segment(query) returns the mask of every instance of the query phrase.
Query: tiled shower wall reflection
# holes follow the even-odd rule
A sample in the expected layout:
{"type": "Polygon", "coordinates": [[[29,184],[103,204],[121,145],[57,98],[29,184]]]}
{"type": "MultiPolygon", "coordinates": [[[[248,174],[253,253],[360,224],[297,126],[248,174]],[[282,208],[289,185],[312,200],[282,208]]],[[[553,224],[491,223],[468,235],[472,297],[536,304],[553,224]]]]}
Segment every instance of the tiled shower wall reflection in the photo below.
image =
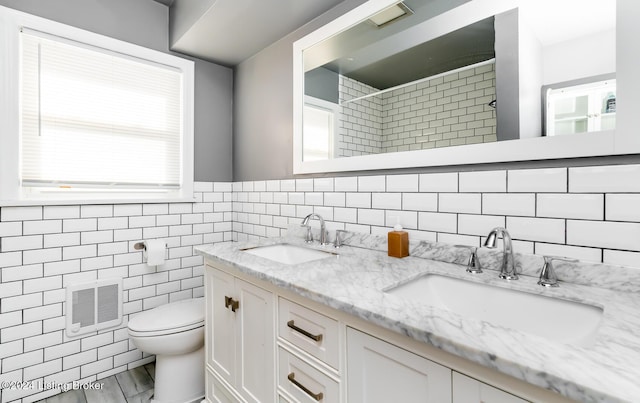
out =
{"type": "Polygon", "coordinates": [[[340,123],[337,150],[337,156],[351,156],[426,149],[496,141],[496,110],[488,104],[496,98],[495,65],[491,63],[474,67],[364,98],[357,99],[380,90],[341,75],[339,79],[339,97],[341,104],[340,123]]]}

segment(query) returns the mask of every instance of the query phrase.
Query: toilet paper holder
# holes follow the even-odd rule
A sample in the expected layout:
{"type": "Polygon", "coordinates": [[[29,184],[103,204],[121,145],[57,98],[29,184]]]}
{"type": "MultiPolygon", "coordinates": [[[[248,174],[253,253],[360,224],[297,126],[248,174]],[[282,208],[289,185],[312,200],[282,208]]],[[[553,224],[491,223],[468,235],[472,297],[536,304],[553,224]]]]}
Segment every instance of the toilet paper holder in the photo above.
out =
{"type": "Polygon", "coordinates": [[[164,240],[156,239],[134,243],[134,249],[142,251],[142,259],[146,264],[150,266],[154,266],[163,265],[168,257],[168,251],[167,244],[164,240]]]}
{"type": "MultiPolygon", "coordinates": [[[[139,242],[135,243],[134,246],[133,246],[135,250],[145,250],[146,248],[145,244],[142,242],[139,242]]],[[[165,243],[165,247],[167,246],[165,243]]]]}

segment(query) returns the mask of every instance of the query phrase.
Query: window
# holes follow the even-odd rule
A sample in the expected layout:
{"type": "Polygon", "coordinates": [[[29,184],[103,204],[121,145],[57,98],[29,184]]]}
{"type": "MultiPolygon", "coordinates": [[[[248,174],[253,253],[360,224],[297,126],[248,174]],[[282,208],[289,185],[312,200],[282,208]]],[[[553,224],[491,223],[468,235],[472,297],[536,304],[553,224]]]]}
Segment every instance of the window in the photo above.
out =
{"type": "Polygon", "coordinates": [[[19,85],[8,85],[7,98],[15,100],[17,106],[4,113],[8,124],[0,135],[2,164],[8,171],[0,174],[0,201],[89,200],[152,200],[183,199],[192,197],[193,165],[193,62],[7,9],[0,9],[12,17],[14,34],[1,40],[0,49],[10,62],[3,65],[5,80],[14,79],[19,85]]]}
{"type": "Polygon", "coordinates": [[[335,153],[337,128],[338,121],[337,116],[339,105],[326,101],[308,96],[305,99],[304,111],[303,146],[303,161],[310,161],[325,160],[334,158],[335,153]]]}
{"type": "Polygon", "coordinates": [[[551,136],[593,132],[598,131],[615,130],[616,120],[616,79],[612,79],[568,85],[545,86],[546,107],[546,135],[551,136]]]}

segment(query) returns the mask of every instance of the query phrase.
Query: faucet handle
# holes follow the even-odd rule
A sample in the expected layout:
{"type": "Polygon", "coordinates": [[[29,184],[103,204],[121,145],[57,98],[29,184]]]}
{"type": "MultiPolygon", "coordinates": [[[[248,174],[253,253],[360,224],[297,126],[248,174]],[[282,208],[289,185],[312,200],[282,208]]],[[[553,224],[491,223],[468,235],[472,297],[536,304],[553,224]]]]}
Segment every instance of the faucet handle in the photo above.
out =
{"type": "Polygon", "coordinates": [[[311,243],[313,242],[313,238],[311,226],[307,224],[308,225],[301,225],[302,227],[306,227],[306,230],[305,243],[311,243]]]}
{"type": "Polygon", "coordinates": [[[471,252],[471,254],[467,264],[467,268],[466,271],[470,273],[477,274],[482,273],[482,271],[479,260],[477,254],[477,247],[474,247],[471,252]]]}
{"type": "Polygon", "coordinates": [[[553,260],[560,260],[570,262],[577,262],[577,260],[575,259],[558,256],[544,256],[544,264],[541,271],[538,283],[536,284],[546,287],[559,287],[557,276],[553,267],[553,260]]]}
{"type": "Polygon", "coordinates": [[[329,245],[328,238],[328,233],[330,232],[323,227],[321,227],[320,230],[320,243],[322,246],[329,245]]]}
{"type": "Polygon", "coordinates": [[[337,231],[336,229],[334,247],[337,248],[343,247],[342,246],[343,242],[342,235],[346,234],[347,231],[338,229],[337,231]]]}

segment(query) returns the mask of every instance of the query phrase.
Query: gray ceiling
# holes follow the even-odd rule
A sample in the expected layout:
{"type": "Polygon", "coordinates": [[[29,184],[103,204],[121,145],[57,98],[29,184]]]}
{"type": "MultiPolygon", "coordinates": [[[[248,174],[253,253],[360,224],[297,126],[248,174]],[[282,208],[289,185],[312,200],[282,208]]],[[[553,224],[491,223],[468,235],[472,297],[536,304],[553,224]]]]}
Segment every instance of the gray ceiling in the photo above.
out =
{"type": "Polygon", "coordinates": [[[221,64],[231,66],[238,64],[342,2],[342,0],[157,0],[171,3],[170,15],[171,27],[171,49],[221,64]]]}
{"type": "MultiPolygon", "coordinates": [[[[225,65],[233,66],[246,59],[344,1],[356,4],[358,0],[153,0],[170,7],[171,33],[171,49],[225,65]]],[[[615,21],[615,7],[610,6],[611,1],[593,0],[535,0],[510,0],[522,10],[522,15],[531,15],[527,22],[543,43],[568,39],[565,34],[585,30],[567,26],[585,21],[594,33],[610,29],[608,20],[615,21]],[[589,9],[597,12],[584,15],[589,9]],[[544,18],[537,17],[535,13],[542,14],[544,18]]],[[[332,68],[346,75],[353,76],[369,74],[365,62],[360,51],[390,32],[399,33],[415,16],[425,20],[471,0],[403,0],[414,11],[414,15],[381,30],[360,31],[358,40],[342,41],[342,34],[325,41],[326,53],[318,52],[324,60],[312,60],[305,53],[305,68],[312,69],[342,57],[351,59],[350,65],[339,60],[331,64],[332,68]],[[345,49],[343,45],[337,45],[336,41],[354,43],[355,49],[345,49]],[[307,65],[309,59],[312,66],[307,65]]],[[[423,64],[432,65],[439,61],[445,67],[460,58],[448,52],[459,46],[466,47],[474,56],[487,55],[493,32],[488,30],[490,21],[484,21],[460,32],[456,32],[449,36],[445,45],[437,41],[408,50],[404,48],[395,50],[401,52],[391,60],[382,55],[378,69],[411,75],[406,60],[413,58],[423,59],[423,64]],[[437,60],[432,56],[425,60],[425,53],[437,48],[437,60]]],[[[389,86],[394,82],[392,77],[383,80],[381,86],[389,86]]]]}
{"type": "Polygon", "coordinates": [[[366,83],[378,89],[384,89],[438,74],[494,58],[495,54],[494,45],[495,40],[494,23],[495,18],[491,17],[395,54],[355,70],[341,71],[340,64],[347,65],[351,62],[340,59],[335,62],[325,66],[360,82],[366,83]]]}

